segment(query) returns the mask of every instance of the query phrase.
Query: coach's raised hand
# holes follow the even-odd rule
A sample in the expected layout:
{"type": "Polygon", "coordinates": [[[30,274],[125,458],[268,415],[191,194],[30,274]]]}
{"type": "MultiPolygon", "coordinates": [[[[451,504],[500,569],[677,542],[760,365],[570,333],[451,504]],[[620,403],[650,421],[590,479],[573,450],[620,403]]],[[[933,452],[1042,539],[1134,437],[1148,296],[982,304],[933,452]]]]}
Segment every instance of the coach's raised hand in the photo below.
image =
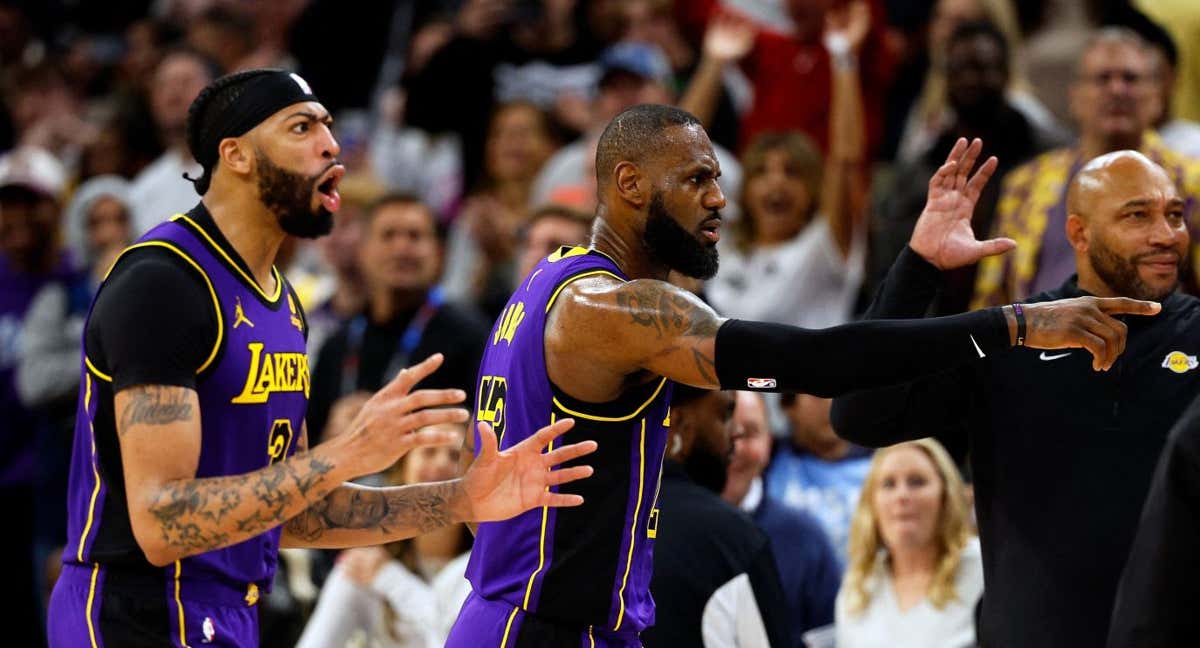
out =
{"type": "MultiPolygon", "coordinates": [[[[1026,322],[1025,346],[1042,349],[1085,348],[1093,355],[1093,369],[1108,371],[1126,348],[1127,326],[1113,316],[1123,314],[1148,316],[1157,314],[1161,309],[1160,303],[1121,297],[1106,298],[1081,297],[1021,306],[1026,322]]],[[[1014,307],[1006,305],[1003,309],[1009,324],[1010,338],[1016,343],[1018,326],[1014,307]]]]}
{"type": "Polygon", "coordinates": [[[959,138],[949,154],[946,161],[930,179],[926,205],[917,222],[910,240],[910,247],[929,262],[943,271],[976,263],[984,257],[1004,253],[1016,247],[1014,240],[1003,238],[981,241],[977,240],[971,226],[972,214],[983,188],[997,167],[997,158],[989,157],[971,177],[971,171],[982,150],[982,140],[974,139],[969,145],[965,138],[959,138]]]}

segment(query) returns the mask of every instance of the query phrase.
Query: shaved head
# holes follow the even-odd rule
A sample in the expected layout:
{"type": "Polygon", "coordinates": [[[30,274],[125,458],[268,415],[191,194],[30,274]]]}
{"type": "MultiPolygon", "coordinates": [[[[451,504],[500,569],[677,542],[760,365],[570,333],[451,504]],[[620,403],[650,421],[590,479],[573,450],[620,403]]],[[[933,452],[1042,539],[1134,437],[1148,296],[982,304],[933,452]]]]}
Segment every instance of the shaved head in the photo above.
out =
{"type": "Polygon", "coordinates": [[[1137,151],[1121,150],[1092,159],[1072,178],[1067,197],[1067,236],[1075,249],[1080,288],[1101,296],[1122,296],[1142,299],[1161,300],[1175,290],[1187,254],[1189,242],[1184,203],[1175,184],[1164,169],[1137,151]]]}
{"type": "Polygon", "coordinates": [[[651,104],[641,104],[627,109],[616,116],[607,126],[601,135],[597,146],[595,167],[598,188],[603,201],[603,190],[612,180],[614,168],[622,161],[629,161],[640,166],[648,154],[663,151],[674,126],[702,126],[698,119],[689,112],[670,106],[651,104]]]}
{"type": "Polygon", "coordinates": [[[1163,169],[1140,152],[1132,150],[1123,150],[1106,154],[1092,159],[1074,177],[1069,187],[1067,199],[1067,209],[1069,214],[1076,214],[1086,219],[1094,210],[1097,198],[1105,196],[1117,187],[1113,185],[1139,185],[1149,177],[1166,184],[1173,185],[1163,169]]]}

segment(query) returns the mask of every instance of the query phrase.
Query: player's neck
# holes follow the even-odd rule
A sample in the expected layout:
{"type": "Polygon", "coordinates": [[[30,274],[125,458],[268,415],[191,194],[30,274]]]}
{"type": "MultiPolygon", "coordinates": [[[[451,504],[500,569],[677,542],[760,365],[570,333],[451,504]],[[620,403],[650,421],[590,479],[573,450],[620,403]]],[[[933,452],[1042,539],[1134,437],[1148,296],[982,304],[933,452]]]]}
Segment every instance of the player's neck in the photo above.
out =
{"type": "Polygon", "coordinates": [[[248,267],[259,286],[268,294],[273,294],[275,280],[271,270],[285,235],[276,218],[255,196],[248,196],[243,192],[210,190],[203,198],[203,202],[221,232],[248,267]]]}
{"type": "Polygon", "coordinates": [[[603,253],[613,259],[621,270],[630,280],[648,278],[666,281],[669,273],[669,267],[655,263],[647,252],[639,233],[635,232],[630,228],[621,228],[605,219],[603,211],[601,211],[594,227],[591,243],[591,247],[603,253]]]}

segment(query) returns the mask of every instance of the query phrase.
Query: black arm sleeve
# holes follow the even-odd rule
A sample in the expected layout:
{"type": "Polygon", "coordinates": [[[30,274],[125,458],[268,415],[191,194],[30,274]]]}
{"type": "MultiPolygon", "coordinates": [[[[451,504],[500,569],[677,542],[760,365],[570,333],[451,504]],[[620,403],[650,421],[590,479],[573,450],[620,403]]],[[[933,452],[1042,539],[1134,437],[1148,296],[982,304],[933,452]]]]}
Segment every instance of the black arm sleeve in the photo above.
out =
{"type": "Polygon", "coordinates": [[[882,281],[874,299],[863,316],[863,320],[918,318],[925,316],[941,288],[942,280],[941,272],[909,247],[905,246],[882,281]]]}
{"type": "Polygon", "coordinates": [[[961,366],[1009,348],[1009,332],[1004,316],[997,307],[954,316],[919,320],[866,321],[820,330],[809,330],[785,325],[739,320],[727,320],[717,332],[715,343],[715,362],[718,379],[722,389],[802,392],[828,398],[842,395],[852,390],[875,388],[903,382],[961,366]]]}
{"type": "MultiPolygon", "coordinates": [[[[831,421],[835,431],[841,437],[864,447],[881,447],[928,436],[938,437],[948,447],[958,449],[962,444],[956,442],[961,436],[971,378],[961,368],[921,378],[910,383],[849,393],[835,399],[831,412],[831,421]]],[[[905,246],[883,281],[865,316],[872,319],[890,319],[922,316],[936,297],[941,284],[941,271],[905,246]]]]}
{"type": "Polygon", "coordinates": [[[1200,398],[1196,398],[1172,430],[1156,469],[1130,555],[1119,585],[1108,644],[1110,648],[1163,648],[1193,644],[1200,635],[1200,615],[1196,615],[1195,602],[1200,599],[1200,553],[1195,549],[1200,540],[1200,398]]]}
{"type": "Polygon", "coordinates": [[[86,330],[86,350],[93,363],[113,377],[114,392],[136,384],[158,384],[195,388],[196,372],[210,355],[217,338],[216,319],[212,296],[201,275],[180,258],[168,251],[156,248],[134,250],[116,266],[104,284],[95,302],[86,330]]]}

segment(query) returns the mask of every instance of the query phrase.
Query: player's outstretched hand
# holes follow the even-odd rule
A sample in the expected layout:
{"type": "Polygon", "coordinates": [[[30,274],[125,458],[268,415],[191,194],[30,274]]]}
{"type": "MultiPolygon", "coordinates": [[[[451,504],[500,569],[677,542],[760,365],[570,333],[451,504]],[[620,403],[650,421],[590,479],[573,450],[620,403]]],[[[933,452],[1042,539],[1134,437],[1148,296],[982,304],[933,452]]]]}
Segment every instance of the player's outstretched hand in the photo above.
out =
{"type": "MultiPolygon", "coordinates": [[[[1079,297],[1048,302],[1022,305],[1026,321],[1026,346],[1043,349],[1084,348],[1093,355],[1093,368],[1098,371],[1110,369],[1126,347],[1127,326],[1113,316],[1123,314],[1147,316],[1156,314],[1162,309],[1159,303],[1120,297],[1111,298],[1079,297]]],[[[1013,315],[1008,313],[1011,328],[1013,315]]]]}
{"type": "Polygon", "coordinates": [[[468,412],[461,408],[445,407],[465,401],[465,392],[457,389],[431,390],[423,389],[410,393],[413,387],[436,370],[443,362],[442,354],[435,354],[418,364],[404,369],[396,377],[367,400],[350,424],[348,433],[331,441],[344,444],[346,460],[355,476],[372,474],[388,468],[407,452],[417,447],[458,444],[461,440],[457,432],[441,428],[427,429],[440,423],[465,422],[469,417],[468,412]]]}
{"type": "Polygon", "coordinates": [[[989,157],[972,176],[971,171],[983,148],[982,140],[975,139],[968,144],[966,138],[959,138],[944,163],[930,180],[926,204],[915,226],[910,242],[910,247],[933,265],[944,270],[970,265],[985,257],[1005,253],[1015,247],[1015,242],[1007,237],[982,241],[977,240],[971,226],[972,214],[983,188],[998,165],[996,157],[989,157]]]}
{"type": "Polygon", "coordinates": [[[588,477],[594,472],[590,466],[554,467],[596,451],[597,443],[591,440],[556,448],[551,444],[574,425],[573,419],[562,419],[506,450],[499,451],[496,435],[487,423],[479,423],[480,445],[478,455],[463,477],[463,485],[470,508],[466,519],[475,523],[508,519],[531,509],[544,506],[555,507],[579,506],[584,501],[580,495],[551,492],[548,488],[588,477]],[[549,445],[551,450],[542,452],[549,445]]]}

